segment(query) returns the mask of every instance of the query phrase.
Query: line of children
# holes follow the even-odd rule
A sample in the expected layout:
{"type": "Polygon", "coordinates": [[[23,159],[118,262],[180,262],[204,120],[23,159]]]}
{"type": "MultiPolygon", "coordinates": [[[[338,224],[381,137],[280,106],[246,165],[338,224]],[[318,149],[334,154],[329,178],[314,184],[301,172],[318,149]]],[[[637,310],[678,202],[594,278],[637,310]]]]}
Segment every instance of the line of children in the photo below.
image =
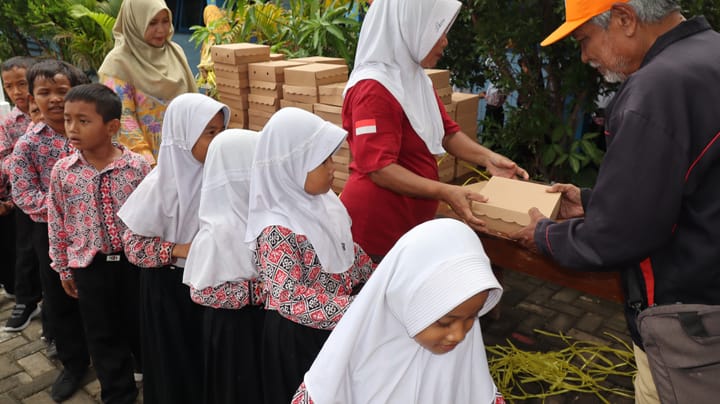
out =
{"type": "Polygon", "coordinates": [[[140,312],[144,392],[144,402],[176,404],[185,403],[195,404],[201,402],[202,359],[202,323],[203,307],[191,302],[189,288],[182,283],[184,266],[190,243],[199,229],[199,207],[203,165],[209,144],[218,133],[226,128],[230,116],[228,107],[202,94],[189,93],[178,96],[170,102],[163,121],[162,140],[157,165],[122,206],[118,214],[129,229],[124,236],[125,252],[130,262],[142,268],[140,287],[140,312]]]}
{"type": "Polygon", "coordinates": [[[133,404],[138,392],[133,377],[135,357],[140,358],[138,290],[139,284],[139,270],[129,263],[123,252],[122,236],[126,226],[115,216],[119,208],[151,169],[149,163],[140,155],[112,142],[119,129],[122,105],[118,96],[109,88],[101,84],[89,84],[74,87],[66,94],[64,109],[66,138],[78,151],[58,161],[52,170],[48,195],[49,250],[53,269],[59,273],[65,293],[78,300],[89,351],[101,389],[102,402],[106,403],[133,404]]]}
{"type": "Polygon", "coordinates": [[[261,371],[264,382],[264,403],[288,403],[324,342],[353,299],[352,292],[369,278],[374,267],[370,258],[352,239],[349,216],[339,199],[330,189],[334,172],[332,156],[347,135],[344,130],[306,111],[295,108],[283,108],[273,115],[263,129],[256,150],[251,177],[248,227],[245,239],[256,252],[261,284],[266,294],[261,371]]]}
{"type": "Polygon", "coordinates": [[[57,161],[73,153],[73,148],[65,135],[64,97],[73,86],[89,83],[89,79],[79,70],[66,62],[55,60],[45,60],[32,65],[27,72],[27,80],[30,94],[43,116],[44,122],[35,125],[17,141],[9,161],[9,173],[11,178],[12,196],[14,203],[28,215],[33,222],[31,226],[32,245],[38,260],[43,299],[43,306],[46,313],[44,328],[54,337],[59,359],[63,365],[62,371],[52,386],[51,397],[59,403],[70,397],[79,387],[90,363],[81,317],[76,300],[66,294],[61,284],[60,277],[50,266],[47,215],[47,199],[51,170],[57,161]]]}
{"type": "Polygon", "coordinates": [[[32,123],[30,96],[28,91],[27,70],[35,61],[28,57],[13,57],[3,62],[0,66],[4,90],[14,106],[9,114],[0,125],[0,188],[0,263],[2,279],[0,281],[4,286],[5,292],[15,296],[16,304],[2,331],[18,332],[25,329],[33,318],[40,314],[39,303],[42,297],[38,261],[32,247],[31,234],[32,220],[20,209],[16,208],[11,196],[11,184],[8,173],[10,156],[18,139],[25,133],[32,123]]]}
{"type": "Polygon", "coordinates": [[[293,400],[292,404],[325,403],[363,404],[368,403],[454,403],[459,404],[504,403],[490,375],[478,317],[488,313],[500,300],[502,289],[492,272],[489,260],[477,235],[464,223],[451,219],[436,219],[419,225],[401,237],[383,260],[332,333],[307,373],[293,400]]]}
{"type": "Polygon", "coordinates": [[[262,384],[259,369],[264,312],[260,283],[255,280],[258,276],[253,253],[243,239],[247,228],[250,175],[255,148],[260,136],[257,132],[239,129],[228,129],[217,136],[210,145],[203,173],[203,182],[199,209],[200,229],[192,242],[185,268],[184,281],[190,288],[191,298],[195,303],[208,307],[204,313],[202,346],[204,351],[203,376],[203,403],[211,404],[234,403],[263,403],[262,384]]]}

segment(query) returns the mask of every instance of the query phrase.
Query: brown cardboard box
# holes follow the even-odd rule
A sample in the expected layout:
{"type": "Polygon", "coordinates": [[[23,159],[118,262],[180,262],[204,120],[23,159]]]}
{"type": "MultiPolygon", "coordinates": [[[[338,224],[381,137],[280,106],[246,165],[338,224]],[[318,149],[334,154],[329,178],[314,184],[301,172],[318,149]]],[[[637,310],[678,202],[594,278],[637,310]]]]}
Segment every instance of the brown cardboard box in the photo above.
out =
{"type": "Polygon", "coordinates": [[[247,128],[248,120],[248,109],[241,110],[235,109],[231,109],[231,115],[228,126],[231,128],[247,128]]]}
{"type": "Polygon", "coordinates": [[[435,89],[451,87],[450,82],[450,71],[443,69],[425,69],[426,73],[431,80],[435,89]]]}
{"type": "Polygon", "coordinates": [[[552,219],[557,217],[560,204],[561,193],[546,193],[547,185],[524,181],[510,179],[494,176],[485,184],[480,183],[466,186],[487,197],[488,201],[484,203],[472,202],[473,213],[484,221],[490,230],[507,236],[513,234],[529,224],[530,220],[528,212],[530,208],[537,207],[543,215],[552,219]]]}
{"type": "Polygon", "coordinates": [[[282,98],[283,94],[282,88],[283,84],[281,83],[272,82],[256,80],[250,80],[250,93],[259,95],[266,96],[274,97],[280,99],[282,98]]]}
{"type": "Polygon", "coordinates": [[[312,56],[308,57],[305,57],[289,59],[296,62],[301,62],[306,64],[313,63],[323,63],[328,64],[347,65],[346,61],[342,58],[321,56],[312,56]]]}
{"type": "Polygon", "coordinates": [[[318,116],[325,120],[335,124],[340,127],[342,127],[342,108],[337,106],[328,105],[319,103],[315,103],[313,109],[314,113],[318,116]]]}
{"type": "Polygon", "coordinates": [[[211,57],[214,62],[219,63],[238,65],[240,64],[265,61],[269,60],[270,56],[270,50],[269,46],[249,43],[236,43],[232,44],[215,45],[211,47],[211,57]]]}
{"type": "Polygon", "coordinates": [[[270,118],[274,114],[270,112],[254,110],[250,109],[248,112],[248,128],[252,130],[256,130],[258,131],[262,129],[270,118]]]}
{"type": "Polygon", "coordinates": [[[270,60],[273,61],[284,60],[286,59],[286,55],[281,53],[270,53],[270,60]]]}
{"type": "Polygon", "coordinates": [[[285,75],[285,83],[289,85],[302,86],[315,86],[347,81],[348,79],[348,67],[345,65],[341,65],[321,63],[313,63],[309,64],[286,68],[284,71],[285,75]]]}
{"type": "Polygon", "coordinates": [[[249,73],[249,80],[258,80],[270,82],[284,82],[284,70],[285,68],[301,66],[303,63],[282,60],[280,61],[275,61],[252,63],[248,65],[249,73]]]}
{"type": "Polygon", "coordinates": [[[219,93],[223,93],[233,95],[244,95],[249,94],[249,81],[245,80],[244,82],[228,82],[216,81],[216,88],[219,93]]]}
{"type": "Polygon", "coordinates": [[[456,112],[457,116],[466,115],[473,115],[477,118],[480,95],[478,94],[471,94],[467,93],[454,92],[452,95],[452,102],[456,107],[456,112]]]}
{"type": "Polygon", "coordinates": [[[437,94],[443,104],[451,104],[452,102],[452,94],[453,92],[451,87],[446,87],[442,88],[437,88],[436,91],[437,94]]]}
{"type": "Polygon", "coordinates": [[[248,64],[236,65],[231,65],[219,63],[215,63],[213,67],[217,81],[221,81],[226,79],[231,80],[239,81],[244,79],[247,80],[248,78],[248,64]]]}
{"type": "Polygon", "coordinates": [[[313,107],[314,103],[306,103],[289,100],[285,99],[281,99],[280,104],[281,108],[290,107],[300,108],[312,113],[313,111],[313,107]]]}
{"type": "Polygon", "coordinates": [[[318,86],[319,102],[323,104],[331,105],[342,106],[343,100],[343,93],[346,86],[347,82],[339,82],[330,84],[318,86]]]}
{"type": "Polygon", "coordinates": [[[248,100],[249,93],[244,93],[240,95],[235,94],[231,94],[220,92],[218,92],[219,101],[227,105],[233,109],[246,109],[249,107],[248,100]]]}
{"type": "Polygon", "coordinates": [[[270,97],[254,94],[250,94],[248,97],[249,109],[254,111],[275,112],[280,108],[279,98],[274,97],[270,97]]]}
{"type": "MultiPolygon", "coordinates": [[[[447,103],[449,104],[444,104],[444,106],[448,115],[454,120],[456,116],[455,111],[456,113],[456,105],[451,103],[447,103]]],[[[251,85],[252,87],[252,82],[251,85]]]]}
{"type": "Polygon", "coordinates": [[[445,183],[450,183],[455,177],[455,157],[447,153],[441,156],[436,156],[436,160],[438,164],[439,181],[445,183]]]}
{"type": "MultiPolygon", "coordinates": [[[[318,103],[317,86],[299,86],[284,84],[283,87],[283,99],[310,104],[318,103]]],[[[312,112],[312,108],[310,111],[312,112]]]]}

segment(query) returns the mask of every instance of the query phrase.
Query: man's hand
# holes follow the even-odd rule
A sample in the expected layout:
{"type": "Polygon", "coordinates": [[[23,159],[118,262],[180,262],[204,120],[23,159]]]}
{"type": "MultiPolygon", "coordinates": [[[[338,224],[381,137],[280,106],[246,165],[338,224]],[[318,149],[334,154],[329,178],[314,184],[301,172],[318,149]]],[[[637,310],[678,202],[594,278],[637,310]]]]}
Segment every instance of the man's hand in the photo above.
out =
{"type": "Polygon", "coordinates": [[[530,178],[527,171],[518,166],[516,163],[504,156],[497,153],[493,152],[487,160],[486,168],[491,175],[509,178],[518,178],[526,180],[530,178]]]}
{"type": "Polygon", "coordinates": [[[448,185],[444,191],[441,200],[447,203],[458,216],[462,220],[476,230],[487,231],[485,227],[485,222],[476,217],[472,212],[471,205],[473,201],[482,202],[486,202],[487,198],[480,194],[469,190],[464,187],[453,185],[448,185]]]}
{"type": "Polygon", "coordinates": [[[69,279],[67,280],[62,280],[61,282],[62,286],[66,293],[68,295],[76,299],[78,298],[78,293],[75,281],[74,279],[69,279]]]}
{"type": "Polygon", "coordinates": [[[546,190],[546,192],[553,193],[561,192],[562,194],[558,216],[557,219],[569,219],[584,216],[584,209],[582,205],[580,188],[577,187],[571,184],[555,184],[546,190]]]}
{"type": "Polygon", "coordinates": [[[534,252],[539,252],[536,244],[534,240],[534,236],[535,230],[539,221],[546,218],[537,208],[531,208],[529,211],[530,221],[529,225],[523,228],[509,237],[517,241],[526,248],[534,252]]]}

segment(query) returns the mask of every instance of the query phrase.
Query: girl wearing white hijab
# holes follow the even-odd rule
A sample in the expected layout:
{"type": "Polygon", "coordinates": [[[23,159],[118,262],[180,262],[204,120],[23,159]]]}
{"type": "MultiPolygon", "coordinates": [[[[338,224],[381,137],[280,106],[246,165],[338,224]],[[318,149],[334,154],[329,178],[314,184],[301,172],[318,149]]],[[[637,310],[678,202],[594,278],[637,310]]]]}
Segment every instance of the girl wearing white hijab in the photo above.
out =
{"type": "Polygon", "coordinates": [[[140,318],[144,373],[144,400],[149,403],[172,404],[201,402],[201,367],[202,350],[198,341],[202,339],[201,326],[203,308],[190,300],[188,287],[182,283],[185,260],[190,244],[199,228],[199,208],[203,165],[209,144],[217,134],[226,128],[230,116],[228,107],[202,94],[190,93],[176,97],[169,105],[163,123],[163,139],[157,167],[150,172],[119,210],[118,215],[129,228],[124,236],[125,252],[130,262],[142,268],[140,289],[141,307],[140,318]]]}
{"type": "Polygon", "coordinates": [[[272,116],[262,131],[256,150],[251,177],[248,227],[245,239],[256,251],[260,277],[266,296],[265,307],[267,311],[263,335],[263,377],[265,403],[287,404],[325,340],[354,298],[351,294],[354,288],[368,279],[373,269],[372,261],[351,238],[350,220],[343,205],[330,189],[334,172],[332,156],[345,138],[345,131],[304,110],[284,107],[272,116]]]}
{"type": "Polygon", "coordinates": [[[211,404],[262,403],[262,385],[260,375],[260,352],[264,313],[259,283],[255,281],[258,275],[252,251],[243,240],[247,228],[250,175],[255,148],[260,136],[257,132],[239,129],[228,129],[217,136],[210,145],[203,172],[203,181],[199,208],[200,228],[192,243],[186,263],[183,280],[190,288],[190,294],[193,302],[210,308],[205,310],[202,328],[204,357],[203,370],[203,403],[211,404]]]}
{"type": "Polygon", "coordinates": [[[100,82],[112,89],[119,95],[123,103],[123,112],[118,140],[132,151],[142,154],[154,165],[158,156],[161,139],[161,126],[167,105],[175,97],[183,93],[197,92],[195,81],[182,48],[171,40],[174,32],[172,24],[172,14],[164,0],[124,0],[121,5],[113,31],[115,42],[114,48],[109,52],[98,71],[100,82]]]}
{"type": "Polygon", "coordinates": [[[527,173],[510,160],[489,150],[476,142],[476,134],[465,135],[447,113],[424,70],[435,66],[447,44],[446,34],[458,14],[461,4],[458,0],[375,0],[370,7],[361,29],[353,71],[346,86],[343,107],[343,126],[349,133],[348,140],[353,157],[350,176],[340,197],[353,220],[353,238],[378,261],[401,236],[416,225],[434,217],[440,200],[448,203],[462,219],[478,228],[484,224],[471,213],[470,200],[485,201],[483,197],[462,187],[439,182],[437,163],[433,155],[447,152],[464,160],[484,166],[494,175],[527,177],[527,173]]]}
{"type": "Polygon", "coordinates": [[[398,403],[431,404],[442,403],[465,404],[504,403],[490,375],[478,318],[492,309],[501,297],[502,289],[492,272],[489,260],[477,235],[466,225],[454,219],[435,219],[417,226],[401,238],[383,260],[325,343],[292,401],[293,404],[340,404],[398,403]]]}

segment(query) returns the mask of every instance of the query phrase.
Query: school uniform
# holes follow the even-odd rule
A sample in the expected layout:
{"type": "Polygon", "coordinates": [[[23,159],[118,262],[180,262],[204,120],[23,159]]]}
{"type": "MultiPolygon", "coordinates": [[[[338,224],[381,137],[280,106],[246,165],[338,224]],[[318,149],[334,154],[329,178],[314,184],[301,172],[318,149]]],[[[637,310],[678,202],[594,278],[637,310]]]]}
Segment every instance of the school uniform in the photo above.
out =
{"type": "Polygon", "coordinates": [[[345,138],[345,131],[307,112],[294,108],[285,108],[274,114],[261,133],[255,153],[250,185],[250,204],[245,242],[254,242],[260,276],[266,296],[265,307],[267,311],[263,335],[263,373],[265,403],[288,403],[306,371],[332,329],[338,322],[353,299],[352,290],[368,279],[374,267],[370,258],[352,239],[349,217],[343,205],[332,191],[319,195],[308,194],[304,189],[307,173],[321,165],[338,147],[345,138]]]}
{"type": "Polygon", "coordinates": [[[255,266],[253,253],[243,239],[246,231],[249,195],[249,178],[255,147],[259,136],[257,132],[230,128],[218,135],[209,146],[204,168],[199,210],[200,228],[193,241],[186,263],[183,281],[189,286],[192,301],[207,308],[204,312],[203,329],[203,402],[208,404],[263,403],[260,365],[261,342],[264,316],[262,289],[257,281],[258,272],[255,266]]]}
{"type": "Polygon", "coordinates": [[[292,404],[325,403],[365,404],[374,403],[406,403],[429,404],[441,403],[470,404],[504,403],[490,375],[479,322],[475,319],[471,329],[455,347],[443,353],[434,353],[420,345],[414,338],[428,327],[435,324],[455,308],[480,292],[488,291],[488,297],[477,315],[483,316],[498,303],[503,289],[492,273],[489,260],[476,233],[462,222],[452,219],[437,219],[419,225],[402,237],[385,257],[330,336],[304,378],[304,382],[292,400],[292,404]]]}
{"type": "Polygon", "coordinates": [[[144,402],[175,404],[201,402],[202,359],[201,330],[203,307],[191,302],[189,288],[182,283],[185,260],[172,258],[172,251],[176,243],[190,243],[199,228],[198,211],[203,165],[192,156],[191,150],[210,120],[219,112],[223,112],[226,126],[229,119],[229,109],[224,105],[204,95],[194,93],[177,96],[169,105],[163,123],[163,138],[157,166],[141,183],[121,208],[118,215],[128,228],[123,237],[125,252],[130,262],[142,268],[140,276],[141,330],[144,394],[144,402]]]}
{"type": "Polygon", "coordinates": [[[139,273],[126,259],[123,252],[122,235],[126,227],[116,216],[116,212],[150,170],[150,164],[140,155],[119,146],[122,156],[99,171],[85,160],[81,151],[58,161],[52,172],[48,194],[49,252],[53,269],[59,273],[61,280],[74,279],[77,287],[79,308],[82,316],[88,347],[101,388],[103,403],[133,403],[138,393],[133,379],[134,357],[140,359],[138,288],[139,273]]]}
{"type": "MultiPolygon", "coordinates": [[[[24,212],[16,207],[8,216],[0,217],[0,265],[3,269],[0,273],[0,283],[4,284],[6,291],[13,293],[17,304],[30,305],[37,305],[42,298],[42,293],[37,258],[33,252],[30,233],[32,222],[24,212]]],[[[11,184],[9,176],[10,156],[17,141],[27,130],[32,124],[30,116],[14,106],[11,111],[0,125],[0,199],[5,201],[12,200],[11,193],[11,184]]]]}
{"type": "Polygon", "coordinates": [[[56,162],[74,152],[73,148],[66,137],[56,132],[45,123],[37,123],[18,140],[13,151],[9,166],[12,188],[12,196],[16,205],[28,215],[33,222],[31,231],[33,248],[38,260],[43,297],[43,310],[45,314],[44,328],[55,338],[59,358],[67,370],[77,375],[83,374],[88,366],[90,361],[77,300],[67,295],[62,287],[58,273],[53,270],[50,265],[47,216],[47,196],[51,171],[56,162]]]}

